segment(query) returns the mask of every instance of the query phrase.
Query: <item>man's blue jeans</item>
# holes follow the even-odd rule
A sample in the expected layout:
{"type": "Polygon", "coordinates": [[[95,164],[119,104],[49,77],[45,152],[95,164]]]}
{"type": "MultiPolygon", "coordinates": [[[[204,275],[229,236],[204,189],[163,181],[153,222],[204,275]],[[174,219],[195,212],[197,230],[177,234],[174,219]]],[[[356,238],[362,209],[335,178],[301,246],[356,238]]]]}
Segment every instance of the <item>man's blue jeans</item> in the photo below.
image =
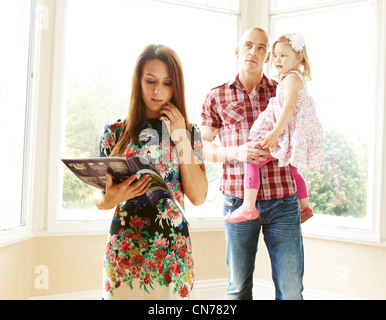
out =
{"type": "MultiPolygon", "coordinates": [[[[227,293],[227,300],[252,300],[253,273],[255,266],[255,260],[260,232],[262,228],[265,243],[271,259],[272,275],[276,292],[276,300],[302,300],[303,284],[304,262],[303,241],[301,231],[300,212],[296,194],[286,198],[255,202],[259,213],[259,219],[233,224],[225,222],[226,247],[227,263],[230,271],[229,276],[229,285],[227,293]]],[[[228,211],[232,212],[241,206],[243,200],[226,194],[224,198],[224,216],[228,211]]]]}

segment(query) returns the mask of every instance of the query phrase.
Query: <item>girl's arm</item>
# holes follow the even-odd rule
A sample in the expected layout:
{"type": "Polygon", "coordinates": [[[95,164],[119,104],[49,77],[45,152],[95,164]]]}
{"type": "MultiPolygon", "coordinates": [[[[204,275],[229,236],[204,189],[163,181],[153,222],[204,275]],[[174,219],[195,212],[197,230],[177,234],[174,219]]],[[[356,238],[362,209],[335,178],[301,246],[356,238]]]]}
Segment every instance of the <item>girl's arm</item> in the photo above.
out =
{"type": "Polygon", "coordinates": [[[297,74],[291,73],[282,81],[283,90],[284,94],[284,98],[283,107],[274,129],[266,136],[262,143],[262,148],[271,148],[275,146],[280,136],[284,130],[288,125],[294,115],[296,108],[298,97],[298,92],[303,88],[303,84],[301,80],[297,74]]]}
{"type": "Polygon", "coordinates": [[[171,138],[176,146],[178,152],[182,186],[185,194],[189,199],[193,205],[198,206],[205,202],[208,189],[208,182],[205,173],[201,170],[200,166],[195,159],[191,143],[188,137],[184,118],[176,107],[169,103],[161,111],[162,115],[160,120],[169,122],[169,130],[171,138]]]}

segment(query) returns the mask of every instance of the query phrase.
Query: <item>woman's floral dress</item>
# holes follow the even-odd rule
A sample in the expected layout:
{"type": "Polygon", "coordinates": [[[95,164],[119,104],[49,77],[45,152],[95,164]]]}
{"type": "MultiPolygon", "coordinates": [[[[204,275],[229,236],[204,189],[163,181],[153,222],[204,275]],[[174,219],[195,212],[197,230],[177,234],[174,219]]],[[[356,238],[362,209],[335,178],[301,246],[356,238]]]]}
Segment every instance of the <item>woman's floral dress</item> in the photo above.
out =
{"type": "MultiPolygon", "coordinates": [[[[189,234],[187,221],[172,201],[168,199],[162,199],[153,207],[129,201],[119,204],[116,208],[111,225],[104,257],[104,282],[103,299],[181,299],[190,298],[194,281],[194,277],[191,240],[189,234]]],[[[180,204],[184,208],[184,194],[180,178],[180,173],[177,149],[171,140],[166,125],[159,120],[144,120],[143,129],[139,138],[139,142],[128,146],[123,156],[128,159],[135,156],[148,157],[159,171],[180,204]]],[[[120,120],[118,122],[107,126],[100,142],[100,156],[109,156],[113,149],[119,137],[123,124],[120,120]]],[[[202,145],[200,132],[196,126],[191,124],[194,154],[204,173],[205,169],[203,162],[202,145]]]]}

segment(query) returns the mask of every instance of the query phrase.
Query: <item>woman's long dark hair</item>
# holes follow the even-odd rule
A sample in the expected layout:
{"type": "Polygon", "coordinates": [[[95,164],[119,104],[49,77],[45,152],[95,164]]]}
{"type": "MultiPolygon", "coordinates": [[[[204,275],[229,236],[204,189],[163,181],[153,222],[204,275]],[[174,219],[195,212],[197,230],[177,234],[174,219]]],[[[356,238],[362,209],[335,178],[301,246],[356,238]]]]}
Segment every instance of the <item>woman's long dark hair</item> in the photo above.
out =
{"type": "Polygon", "coordinates": [[[119,139],[110,156],[122,156],[129,144],[137,141],[141,130],[142,130],[141,125],[145,119],[146,107],[142,97],[141,79],[145,63],[150,60],[160,60],[166,64],[172,81],[173,94],[170,102],[178,108],[185,120],[186,124],[186,128],[190,133],[190,127],[187,116],[185,100],[185,89],[182,65],[178,56],[171,48],[163,45],[157,45],[151,44],[145,48],[138,58],[136,64],[132,79],[132,87],[130,103],[127,117],[124,121],[122,130],[119,139]]]}

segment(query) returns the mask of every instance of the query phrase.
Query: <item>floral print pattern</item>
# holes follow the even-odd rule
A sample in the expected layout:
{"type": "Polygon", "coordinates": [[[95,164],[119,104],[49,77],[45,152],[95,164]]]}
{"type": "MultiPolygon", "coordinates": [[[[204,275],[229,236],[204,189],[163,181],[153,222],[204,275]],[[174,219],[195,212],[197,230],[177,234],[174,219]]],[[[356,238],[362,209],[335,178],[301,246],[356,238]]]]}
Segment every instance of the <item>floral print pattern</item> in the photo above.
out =
{"type": "MultiPolygon", "coordinates": [[[[298,74],[303,83],[303,89],[299,91],[297,104],[294,116],[289,123],[287,127],[279,137],[277,145],[270,149],[271,155],[275,158],[279,160],[279,166],[283,167],[291,165],[300,169],[306,169],[319,170],[323,169],[325,156],[324,147],[324,132],[317,116],[314,99],[308,93],[306,81],[302,75],[296,71],[291,71],[287,74],[292,73],[298,74]]],[[[280,82],[277,88],[276,97],[271,99],[266,110],[262,112],[250,130],[251,135],[260,139],[266,136],[274,127],[283,107],[284,97],[282,82],[280,82]]]]}
{"type": "MultiPolygon", "coordinates": [[[[164,299],[177,298],[189,298],[194,285],[194,265],[192,257],[192,247],[186,219],[170,199],[162,199],[153,207],[129,201],[119,204],[116,208],[111,225],[104,257],[104,299],[118,295],[121,287],[126,286],[132,289],[133,295],[139,283],[139,288],[151,297],[156,285],[169,288],[169,296],[164,299]]],[[[143,129],[139,137],[139,142],[128,146],[125,151],[123,157],[128,158],[139,156],[149,158],[159,171],[180,204],[184,208],[184,195],[180,178],[178,154],[165,125],[160,120],[146,120],[143,124],[143,129]]],[[[123,126],[123,122],[119,121],[111,125],[107,125],[100,142],[100,156],[109,156],[114,147],[123,126]]],[[[192,125],[192,144],[195,156],[204,172],[202,145],[200,132],[196,126],[192,125]]]]}

